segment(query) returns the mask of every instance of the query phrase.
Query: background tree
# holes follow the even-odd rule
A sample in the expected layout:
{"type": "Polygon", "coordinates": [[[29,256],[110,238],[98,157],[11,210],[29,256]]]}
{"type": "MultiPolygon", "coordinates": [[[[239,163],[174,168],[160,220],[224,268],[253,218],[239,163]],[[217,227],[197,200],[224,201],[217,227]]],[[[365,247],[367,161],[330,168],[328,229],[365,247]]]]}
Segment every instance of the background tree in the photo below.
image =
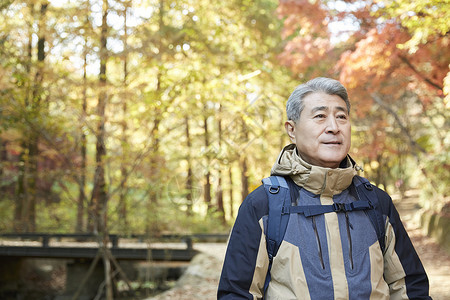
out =
{"type": "Polygon", "coordinates": [[[439,169],[444,170],[448,168],[446,161],[448,157],[442,146],[446,146],[448,127],[448,106],[444,100],[444,79],[448,73],[450,51],[441,49],[448,49],[448,5],[439,1],[371,1],[367,2],[341,1],[318,1],[311,3],[295,1],[280,1],[279,12],[284,18],[284,31],[287,43],[280,59],[301,77],[311,69],[315,70],[316,60],[303,57],[307,53],[314,53],[314,58],[321,57],[320,53],[326,53],[325,61],[330,65],[336,65],[321,74],[336,77],[348,87],[356,115],[354,122],[357,127],[366,129],[357,134],[363,135],[369,128],[374,138],[368,148],[366,139],[357,139],[355,155],[370,158],[365,164],[369,177],[373,177],[386,188],[393,187],[392,181],[415,185],[409,179],[413,177],[414,172],[398,172],[395,166],[401,157],[405,168],[405,162],[417,164],[422,178],[433,193],[444,199],[449,194],[445,187],[448,180],[446,176],[438,178],[430,174],[428,168],[441,175],[439,169]],[[331,44],[319,46],[325,33],[334,33],[334,42],[330,38],[331,44]],[[404,143],[408,147],[393,147],[393,145],[404,143]],[[437,18],[433,25],[429,25],[431,18],[437,18]],[[310,51],[313,44],[318,50],[310,51]],[[384,111],[381,116],[378,112],[379,108],[384,111]],[[384,174],[384,183],[380,174],[384,174]],[[434,162],[439,161],[439,168],[434,162]],[[318,20],[325,20],[319,24],[318,20]]]}
{"type": "Polygon", "coordinates": [[[318,1],[235,0],[214,2],[204,0],[148,1],[120,0],[66,2],[65,1],[3,1],[0,7],[0,152],[1,164],[0,231],[11,231],[15,213],[18,218],[15,229],[54,232],[88,231],[88,225],[103,220],[106,231],[122,233],[146,233],[151,236],[167,232],[227,231],[244,197],[266,177],[281,148],[289,142],[283,130],[285,102],[295,86],[314,76],[328,76],[340,79],[349,89],[353,107],[353,155],[374,182],[391,190],[422,185],[439,200],[448,196],[448,91],[448,11],[444,2],[434,1],[318,1]],[[30,203],[36,203],[35,226],[29,217],[33,215],[30,203]]]}

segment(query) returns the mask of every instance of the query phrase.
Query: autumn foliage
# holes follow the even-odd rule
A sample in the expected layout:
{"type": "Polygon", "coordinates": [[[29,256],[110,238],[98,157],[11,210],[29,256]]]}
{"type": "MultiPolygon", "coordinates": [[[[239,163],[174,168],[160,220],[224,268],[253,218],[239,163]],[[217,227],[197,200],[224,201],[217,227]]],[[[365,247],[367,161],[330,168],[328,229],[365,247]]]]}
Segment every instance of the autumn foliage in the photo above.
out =
{"type": "MultiPolygon", "coordinates": [[[[413,172],[406,170],[393,171],[394,166],[399,166],[399,159],[405,162],[409,156],[418,163],[418,167],[431,183],[433,193],[443,193],[444,197],[448,196],[448,175],[443,178],[434,174],[443,174],[448,167],[448,122],[448,84],[450,56],[449,19],[449,5],[439,1],[416,1],[280,1],[278,12],[284,20],[283,32],[286,42],[283,53],[279,56],[281,61],[300,77],[320,74],[337,78],[349,89],[355,114],[354,123],[365,129],[365,135],[355,129],[356,154],[366,161],[367,168],[378,183],[385,183],[386,173],[393,180],[410,176],[413,172]],[[344,28],[339,33],[343,39],[330,44],[330,35],[340,26],[344,28]],[[323,68],[324,62],[329,68],[323,68]]],[[[403,168],[408,168],[403,162],[403,168]]]]}
{"type": "Polygon", "coordinates": [[[448,202],[449,163],[450,49],[448,1],[426,0],[409,1],[259,0],[209,1],[205,0],[149,1],[79,1],[62,4],[58,1],[25,0],[4,2],[0,6],[0,138],[1,169],[0,231],[99,231],[158,234],[169,231],[227,231],[241,202],[267,175],[279,151],[289,141],[283,131],[285,101],[295,86],[315,76],[326,76],[338,79],[348,88],[352,104],[353,142],[351,155],[365,168],[365,176],[392,192],[399,189],[394,183],[405,182],[401,189],[421,186],[427,195],[439,200],[436,209],[448,202]]]}

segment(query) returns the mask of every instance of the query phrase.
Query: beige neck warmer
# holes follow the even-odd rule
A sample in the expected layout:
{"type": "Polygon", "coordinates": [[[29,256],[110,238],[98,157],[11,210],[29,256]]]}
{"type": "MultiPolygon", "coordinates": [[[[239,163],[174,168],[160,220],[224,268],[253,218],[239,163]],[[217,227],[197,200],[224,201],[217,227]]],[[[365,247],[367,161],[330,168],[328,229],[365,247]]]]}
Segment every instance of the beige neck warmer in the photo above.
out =
{"type": "Polygon", "coordinates": [[[304,161],[297,153],[295,144],[290,144],[282,150],[278,158],[271,171],[271,175],[290,176],[295,183],[300,186],[313,193],[331,197],[336,194],[338,194],[350,186],[353,178],[357,173],[357,166],[352,164],[349,158],[347,156],[347,168],[327,168],[311,165],[304,161]]]}

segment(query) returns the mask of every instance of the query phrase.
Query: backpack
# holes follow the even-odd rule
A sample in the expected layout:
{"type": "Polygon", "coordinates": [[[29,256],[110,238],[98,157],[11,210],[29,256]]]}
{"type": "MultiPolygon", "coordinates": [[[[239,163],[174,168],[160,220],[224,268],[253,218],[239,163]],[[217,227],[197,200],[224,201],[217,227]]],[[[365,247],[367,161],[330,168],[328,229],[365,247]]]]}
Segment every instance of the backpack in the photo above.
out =
{"type": "Polygon", "coordinates": [[[270,272],[273,260],[276,255],[284,236],[289,219],[290,213],[300,213],[310,217],[331,212],[340,212],[365,211],[371,222],[376,232],[380,247],[384,254],[385,249],[385,227],[382,208],[379,200],[374,188],[366,178],[359,176],[354,176],[352,184],[350,186],[351,192],[358,200],[350,203],[335,203],[331,205],[306,205],[296,206],[296,200],[300,194],[297,187],[290,177],[271,176],[262,180],[268,199],[269,211],[267,224],[266,243],[269,260],[269,265],[264,286],[264,295],[270,281],[270,272]]]}

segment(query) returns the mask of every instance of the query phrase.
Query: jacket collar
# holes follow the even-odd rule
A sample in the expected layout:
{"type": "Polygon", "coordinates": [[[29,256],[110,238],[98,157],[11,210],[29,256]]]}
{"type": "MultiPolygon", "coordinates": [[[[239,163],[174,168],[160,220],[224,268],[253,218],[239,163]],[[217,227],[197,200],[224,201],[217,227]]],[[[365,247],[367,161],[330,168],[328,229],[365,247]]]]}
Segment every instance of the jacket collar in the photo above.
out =
{"type": "Polygon", "coordinates": [[[307,163],[298,155],[295,144],[290,144],[282,150],[278,158],[271,171],[271,175],[290,176],[297,185],[304,188],[312,193],[330,197],[341,192],[350,186],[353,178],[357,173],[357,166],[351,158],[348,155],[341,164],[341,167],[333,169],[316,166],[307,163]]]}

